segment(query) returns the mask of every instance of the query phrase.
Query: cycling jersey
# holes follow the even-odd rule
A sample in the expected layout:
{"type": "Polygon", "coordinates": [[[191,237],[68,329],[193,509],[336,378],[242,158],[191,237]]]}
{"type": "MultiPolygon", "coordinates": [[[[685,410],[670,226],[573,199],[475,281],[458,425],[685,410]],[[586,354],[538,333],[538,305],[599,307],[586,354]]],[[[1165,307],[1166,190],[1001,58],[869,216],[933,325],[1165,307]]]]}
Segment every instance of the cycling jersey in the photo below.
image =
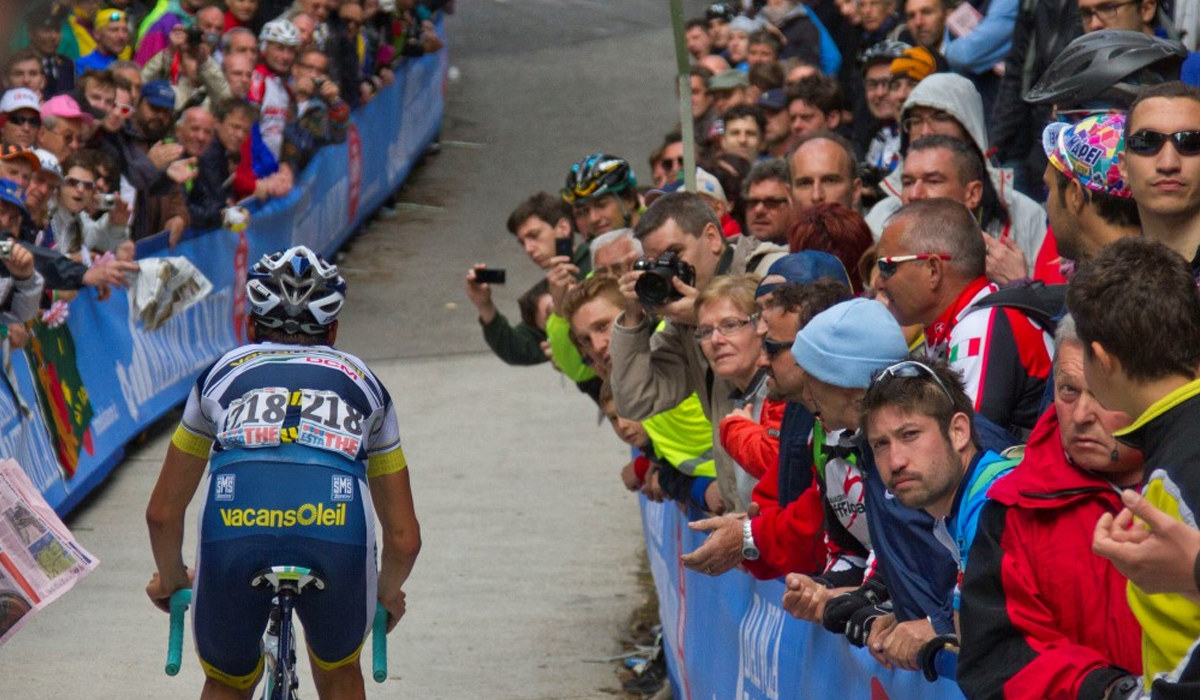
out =
{"type": "Polygon", "coordinates": [[[233,687],[250,688],[261,662],[258,647],[271,593],[250,588],[252,576],[273,565],[308,566],[319,573],[327,585],[323,591],[307,591],[298,597],[296,610],[318,664],[329,669],[356,660],[375,608],[375,517],[365,479],[406,469],[393,405],[385,388],[358,358],[329,347],[263,343],[238,348],[226,354],[200,376],[190,395],[173,442],[183,452],[209,459],[210,476],[201,513],[193,612],[197,650],[207,674],[233,687]]]}
{"type": "Polygon", "coordinates": [[[295,100],[290,88],[283,78],[273,72],[264,64],[259,64],[252,73],[251,83],[247,95],[247,100],[260,108],[259,124],[264,142],[278,162],[281,154],[285,128],[288,122],[294,119],[295,100]]]}

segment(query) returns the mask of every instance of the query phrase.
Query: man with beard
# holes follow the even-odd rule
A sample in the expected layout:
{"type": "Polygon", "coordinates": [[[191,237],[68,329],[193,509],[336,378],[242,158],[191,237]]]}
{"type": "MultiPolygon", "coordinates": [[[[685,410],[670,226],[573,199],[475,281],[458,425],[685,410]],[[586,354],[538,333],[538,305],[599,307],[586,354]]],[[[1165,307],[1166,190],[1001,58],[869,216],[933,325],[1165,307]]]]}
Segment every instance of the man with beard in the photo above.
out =
{"type": "MultiPolygon", "coordinates": [[[[141,88],[142,99],[130,124],[136,144],[141,152],[148,156],[157,169],[164,170],[176,163],[181,163],[191,173],[184,181],[195,177],[196,158],[180,159],[185,155],[181,145],[163,143],[171,125],[175,100],[174,91],[166,81],[150,81],[141,88]]],[[[182,187],[171,179],[164,183],[161,178],[152,190],[137,190],[132,236],[135,241],[165,230],[169,233],[172,247],[180,240],[190,221],[182,187]]]]}
{"type": "Polygon", "coordinates": [[[760,241],[786,245],[793,218],[790,179],[786,161],[776,158],[756,164],[747,176],[744,186],[744,200],[748,233],[760,241]]]}

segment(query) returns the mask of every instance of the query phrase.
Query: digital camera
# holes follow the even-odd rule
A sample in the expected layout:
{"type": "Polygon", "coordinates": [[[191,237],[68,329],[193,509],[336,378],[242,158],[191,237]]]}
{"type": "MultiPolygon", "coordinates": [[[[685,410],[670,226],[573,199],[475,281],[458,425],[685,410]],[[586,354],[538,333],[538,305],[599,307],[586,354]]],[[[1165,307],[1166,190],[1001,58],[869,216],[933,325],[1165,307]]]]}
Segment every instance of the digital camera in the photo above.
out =
{"type": "Polygon", "coordinates": [[[695,286],[695,270],[691,265],[679,258],[675,252],[669,251],[656,258],[641,258],[634,263],[633,269],[644,271],[635,284],[635,291],[640,301],[647,306],[654,307],[682,297],[673,284],[673,280],[677,278],[686,285],[695,286]]]}
{"type": "Polygon", "coordinates": [[[95,204],[97,209],[101,211],[111,211],[115,206],[117,198],[117,193],[105,193],[101,194],[97,194],[95,198],[95,204]]]}

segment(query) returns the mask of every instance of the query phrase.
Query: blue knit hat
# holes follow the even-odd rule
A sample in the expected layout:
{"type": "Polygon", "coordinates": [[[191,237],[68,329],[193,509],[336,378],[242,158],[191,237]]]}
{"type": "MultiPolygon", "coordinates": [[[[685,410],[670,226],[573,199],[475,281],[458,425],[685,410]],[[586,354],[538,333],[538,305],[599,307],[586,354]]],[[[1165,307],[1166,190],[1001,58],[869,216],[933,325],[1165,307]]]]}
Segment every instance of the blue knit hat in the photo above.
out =
{"type": "Polygon", "coordinates": [[[849,289],[851,285],[844,266],[839,259],[829,253],[807,250],[780,257],[770,266],[764,280],[774,276],[781,276],[786,281],[778,282],[761,282],[756,290],[755,297],[758,298],[785,284],[808,284],[822,278],[830,278],[843,283],[849,289]]]}
{"type": "Polygon", "coordinates": [[[878,301],[856,298],[835,305],[814,317],[797,335],[792,351],[795,360],[803,369],[821,382],[845,388],[868,388],[874,372],[907,358],[908,346],[900,326],[885,306],[878,301]]]}

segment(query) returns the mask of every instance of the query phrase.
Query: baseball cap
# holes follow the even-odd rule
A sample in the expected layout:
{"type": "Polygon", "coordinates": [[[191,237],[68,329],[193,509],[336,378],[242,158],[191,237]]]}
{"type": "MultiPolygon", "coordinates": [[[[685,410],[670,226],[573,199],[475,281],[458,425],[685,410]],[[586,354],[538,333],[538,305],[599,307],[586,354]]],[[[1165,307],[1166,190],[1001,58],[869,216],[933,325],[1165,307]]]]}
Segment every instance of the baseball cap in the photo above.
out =
{"type": "Polygon", "coordinates": [[[12,144],[2,144],[0,147],[0,160],[7,161],[23,159],[30,164],[35,172],[41,169],[41,164],[40,160],[32,148],[25,148],[12,144]]]}
{"type": "Polygon", "coordinates": [[[24,203],[24,198],[22,189],[13,181],[6,179],[0,178],[0,201],[6,202],[15,206],[20,210],[23,216],[29,216],[24,203]]]}
{"type": "Polygon", "coordinates": [[[127,17],[126,13],[118,9],[109,7],[99,10],[95,16],[94,23],[94,28],[98,30],[102,29],[113,22],[125,21],[127,17]]]}
{"type": "Polygon", "coordinates": [[[776,88],[762,92],[756,104],[765,109],[778,112],[787,108],[787,99],[785,91],[781,88],[776,88]]]}
{"type": "Polygon", "coordinates": [[[49,173],[55,176],[60,180],[64,178],[59,160],[55,155],[44,149],[35,149],[34,154],[38,157],[40,164],[41,172],[49,173]]]}
{"type": "Polygon", "coordinates": [[[756,289],[755,297],[759,298],[786,284],[807,284],[822,278],[829,278],[842,283],[849,289],[850,281],[844,266],[838,258],[826,252],[806,250],[783,256],[772,264],[756,289]]]}
{"type": "Polygon", "coordinates": [[[747,88],[750,86],[747,73],[736,69],[732,69],[713,76],[709,82],[709,92],[747,88]]]}
{"type": "Polygon", "coordinates": [[[36,93],[26,88],[15,88],[5,92],[0,99],[0,113],[10,113],[22,109],[30,109],[41,112],[41,106],[40,101],[36,93]]]}
{"type": "Polygon", "coordinates": [[[1050,163],[1067,178],[1076,181],[1089,190],[1119,197],[1131,197],[1131,192],[1117,166],[1117,154],[1124,150],[1125,115],[1121,113],[1108,113],[1090,116],[1074,124],[1057,122],[1049,124],[1043,131],[1043,148],[1050,163]]]}
{"type": "Polygon", "coordinates": [[[89,124],[93,123],[94,119],[91,114],[81,110],[79,104],[70,95],[62,94],[49,99],[42,106],[41,111],[42,117],[51,116],[70,119],[80,119],[89,124]]]}
{"type": "Polygon", "coordinates": [[[740,14],[730,22],[729,29],[731,32],[736,31],[751,34],[765,28],[766,23],[760,19],[753,19],[740,14]]]}
{"type": "Polygon", "coordinates": [[[156,80],[145,83],[142,87],[141,92],[141,97],[151,105],[158,108],[171,109],[175,108],[175,93],[169,82],[162,80],[156,80]]]}
{"type": "MultiPolygon", "coordinates": [[[[697,167],[696,176],[697,194],[705,195],[727,203],[728,199],[722,186],[715,176],[701,168],[697,167]]],[[[681,174],[676,181],[666,184],[660,188],[652,189],[646,192],[643,198],[647,207],[649,206],[662,195],[682,190],[685,184],[681,174]]]]}
{"type": "Polygon", "coordinates": [[[936,59],[930,51],[921,45],[904,50],[897,58],[892,60],[889,73],[894,76],[904,76],[918,82],[938,71],[939,67],[936,59]]]}

